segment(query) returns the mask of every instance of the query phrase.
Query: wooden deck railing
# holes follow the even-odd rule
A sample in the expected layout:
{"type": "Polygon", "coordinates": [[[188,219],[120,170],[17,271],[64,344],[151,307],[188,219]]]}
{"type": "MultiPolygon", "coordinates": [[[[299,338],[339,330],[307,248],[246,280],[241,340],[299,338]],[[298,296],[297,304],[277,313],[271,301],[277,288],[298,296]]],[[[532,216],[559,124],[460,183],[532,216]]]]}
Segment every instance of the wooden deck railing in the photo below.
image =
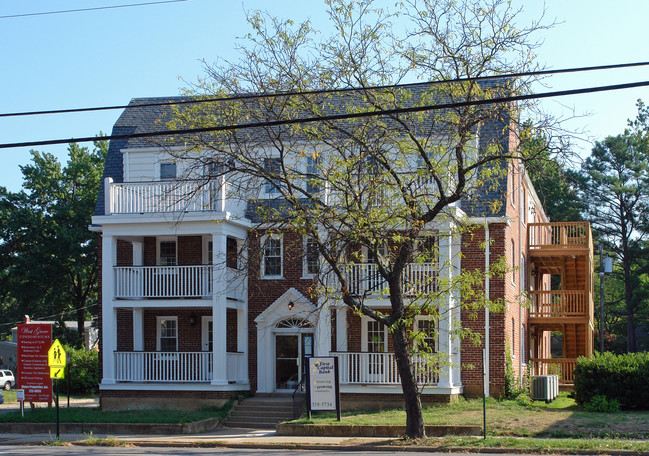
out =
{"type": "Polygon", "coordinates": [[[592,235],[589,222],[559,222],[555,223],[532,223],[528,224],[528,245],[530,250],[547,248],[562,249],[592,249],[592,235]]]}
{"type": "Polygon", "coordinates": [[[589,314],[589,295],[588,291],[571,290],[559,291],[534,291],[528,292],[531,301],[530,312],[530,317],[537,318],[566,317],[587,317],[589,314]]]}
{"type": "Polygon", "coordinates": [[[558,375],[560,385],[574,385],[574,370],[578,360],[574,358],[566,358],[546,359],[530,359],[531,371],[531,375],[558,375]]]}

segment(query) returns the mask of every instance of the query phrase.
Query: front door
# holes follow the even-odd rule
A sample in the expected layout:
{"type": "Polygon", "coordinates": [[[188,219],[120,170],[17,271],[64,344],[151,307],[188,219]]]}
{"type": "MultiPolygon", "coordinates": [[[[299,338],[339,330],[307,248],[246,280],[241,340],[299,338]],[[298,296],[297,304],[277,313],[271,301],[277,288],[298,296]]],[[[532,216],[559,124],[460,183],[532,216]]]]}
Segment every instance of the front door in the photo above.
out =
{"type": "Polygon", "coordinates": [[[275,334],[275,352],[276,356],[275,369],[275,390],[294,390],[298,385],[303,375],[303,369],[306,364],[305,359],[307,357],[313,356],[313,334],[309,333],[301,334],[275,334]]]}

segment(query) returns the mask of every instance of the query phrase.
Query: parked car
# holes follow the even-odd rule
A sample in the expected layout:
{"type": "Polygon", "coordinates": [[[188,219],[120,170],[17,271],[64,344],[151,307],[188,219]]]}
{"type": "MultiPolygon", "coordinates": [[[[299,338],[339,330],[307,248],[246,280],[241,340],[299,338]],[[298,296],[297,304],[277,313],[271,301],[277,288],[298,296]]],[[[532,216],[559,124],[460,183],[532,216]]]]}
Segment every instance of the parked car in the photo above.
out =
{"type": "Polygon", "coordinates": [[[10,390],[11,388],[15,383],[15,378],[13,373],[9,370],[0,370],[0,388],[2,388],[6,390],[10,390]]]}

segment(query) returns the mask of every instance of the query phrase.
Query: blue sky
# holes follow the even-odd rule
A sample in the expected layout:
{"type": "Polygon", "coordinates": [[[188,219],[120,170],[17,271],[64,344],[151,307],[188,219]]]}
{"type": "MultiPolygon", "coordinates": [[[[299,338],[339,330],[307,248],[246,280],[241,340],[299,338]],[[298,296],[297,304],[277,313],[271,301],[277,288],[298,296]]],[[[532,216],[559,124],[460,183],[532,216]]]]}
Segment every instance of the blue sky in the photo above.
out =
{"type": "MultiPolygon", "coordinates": [[[[0,88],[0,113],[10,112],[125,104],[132,98],[177,95],[182,87],[202,74],[202,58],[211,63],[219,58],[234,59],[236,38],[249,30],[245,21],[245,10],[262,8],[277,16],[298,21],[310,18],[317,27],[325,27],[324,8],[320,0],[287,1],[283,0],[190,0],[185,2],[86,12],[0,19],[0,88]]],[[[545,41],[539,50],[539,61],[549,68],[586,66],[648,60],[643,36],[649,11],[649,1],[618,0],[614,4],[606,0],[546,0],[546,20],[559,22],[554,28],[537,36],[545,41]]],[[[649,88],[643,88],[543,101],[544,110],[559,116],[592,114],[566,122],[566,128],[587,132],[594,141],[623,132],[628,118],[635,118],[635,101],[640,97],[649,103],[649,88]]],[[[92,136],[101,131],[109,133],[120,111],[9,118],[0,118],[0,143],[36,140],[92,136]]],[[[1,2],[0,16],[27,13],[137,3],[144,0],[32,0],[28,2],[1,2]]],[[[649,68],[551,78],[547,90],[554,90],[649,80],[649,68]]],[[[0,184],[15,192],[21,188],[20,166],[30,162],[29,148],[0,149],[0,184]]],[[[533,17],[541,11],[542,0],[513,0],[522,7],[522,17],[533,17]]],[[[46,146],[37,149],[57,155],[63,162],[66,158],[66,146],[46,146]]],[[[578,144],[583,156],[590,151],[593,143],[585,141],[578,144]]]]}

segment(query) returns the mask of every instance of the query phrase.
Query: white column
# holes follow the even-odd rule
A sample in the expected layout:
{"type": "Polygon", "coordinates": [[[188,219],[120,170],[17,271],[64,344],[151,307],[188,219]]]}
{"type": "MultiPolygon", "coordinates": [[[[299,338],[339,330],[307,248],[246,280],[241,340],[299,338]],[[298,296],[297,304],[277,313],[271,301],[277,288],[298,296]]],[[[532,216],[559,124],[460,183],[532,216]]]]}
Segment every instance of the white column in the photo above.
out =
{"type": "Polygon", "coordinates": [[[114,353],[116,349],[116,312],[114,306],[115,278],[114,273],[114,266],[116,263],[116,239],[111,235],[102,235],[102,373],[102,384],[115,384],[115,362],[114,353]]]}
{"type": "Polygon", "coordinates": [[[143,351],[144,347],[144,322],[143,318],[144,310],[143,308],[133,308],[133,347],[134,351],[143,351]]]}
{"type": "MultiPolygon", "coordinates": [[[[451,292],[445,297],[440,300],[440,315],[438,325],[439,335],[439,354],[443,356],[447,361],[452,362],[452,343],[451,334],[453,327],[453,297],[451,292]]],[[[452,262],[453,258],[452,245],[450,236],[450,232],[440,233],[439,240],[439,264],[440,269],[439,274],[441,286],[448,288],[451,283],[453,266],[452,262]]],[[[440,369],[438,387],[441,388],[450,388],[452,385],[452,368],[445,366],[440,369]]]]}
{"type": "Polygon", "coordinates": [[[315,328],[314,355],[317,356],[329,356],[331,349],[331,315],[329,305],[325,303],[321,303],[319,306],[317,319],[315,328]]]}
{"type": "Polygon", "coordinates": [[[341,307],[336,307],[336,351],[343,352],[347,351],[347,316],[348,306],[343,306],[341,307]]]}
{"type": "Polygon", "coordinates": [[[222,233],[212,233],[212,240],[213,244],[212,261],[213,266],[212,297],[213,335],[213,370],[212,385],[224,385],[228,383],[227,374],[227,362],[226,347],[227,335],[226,310],[226,235],[222,233]]]}
{"type": "Polygon", "coordinates": [[[104,209],[105,215],[111,215],[111,204],[112,196],[111,187],[113,183],[113,178],[107,177],[104,181],[104,209]]]}

